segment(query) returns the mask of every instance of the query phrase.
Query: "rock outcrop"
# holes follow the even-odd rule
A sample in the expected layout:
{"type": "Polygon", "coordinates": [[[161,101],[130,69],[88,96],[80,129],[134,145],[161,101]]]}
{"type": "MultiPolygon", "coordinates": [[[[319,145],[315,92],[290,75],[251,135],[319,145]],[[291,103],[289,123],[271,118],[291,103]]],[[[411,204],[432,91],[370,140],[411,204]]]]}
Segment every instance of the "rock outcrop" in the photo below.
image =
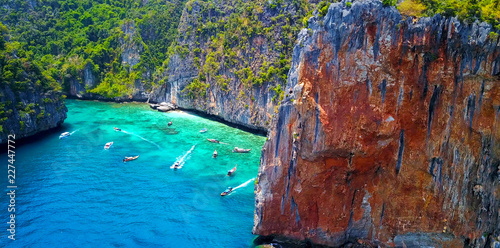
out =
{"type": "MultiPolygon", "coordinates": [[[[112,30],[112,38],[105,46],[117,46],[112,52],[98,55],[106,61],[117,55],[114,60],[99,64],[83,57],[73,57],[75,68],[64,74],[64,84],[70,97],[115,101],[145,101],[153,103],[170,102],[184,109],[196,110],[248,128],[264,131],[270,127],[272,116],[276,113],[278,104],[282,97],[295,38],[302,24],[302,19],[310,6],[307,2],[286,0],[277,2],[263,1],[237,1],[233,0],[203,1],[174,1],[171,9],[183,9],[181,18],[173,18],[169,25],[161,24],[169,28],[177,27],[176,32],[164,32],[149,22],[161,22],[152,14],[146,14],[141,18],[123,20],[120,24],[120,28],[112,30]],[[160,34],[172,36],[172,40],[165,41],[169,51],[160,51],[167,57],[163,64],[159,66],[152,52],[160,47],[157,41],[163,39],[160,34]]],[[[143,6],[155,6],[144,1],[143,6]]]]}
{"type": "Polygon", "coordinates": [[[8,142],[8,135],[15,135],[15,141],[59,126],[63,123],[66,118],[67,107],[64,104],[64,97],[58,88],[59,86],[55,81],[49,82],[45,76],[41,74],[38,67],[27,60],[18,58],[15,54],[5,53],[0,50],[0,69],[4,72],[4,76],[13,71],[16,73],[10,80],[3,77],[0,83],[0,144],[4,144],[8,142]]]}
{"type": "Polygon", "coordinates": [[[0,87],[0,100],[5,106],[4,110],[11,115],[5,120],[3,120],[1,125],[2,129],[0,133],[0,144],[7,143],[8,135],[13,134],[16,140],[26,137],[60,126],[66,118],[66,114],[67,110],[61,93],[53,91],[45,92],[31,84],[33,91],[19,92],[14,92],[7,86],[0,87]],[[15,106],[21,106],[20,108],[15,106]]]}
{"type": "Polygon", "coordinates": [[[80,74],[76,77],[73,77],[69,74],[67,79],[68,81],[69,89],[67,93],[71,96],[82,99],[85,98],[89,98],[91,99],[100,97],[98,95],[94,95],[88,92],[87,93],[87,89],[91,89],[95,87],[97,83],[93,74],[92,69],[92,64],[88,63],[84,65],[84,69],[78,72],[80,74]]]}
{"type": "Polygon", "coordinates": [[[220,1],[189,1],[183,11],[178,30],[179,35],[174,53],[170,57],[164,75],[165,83],[153,93],[151,101],[158,102],[164,101],[171,102],[185,109],[194,109],[221,118],[226,121],[255,129],[266,130],[270,127],[271,120],[277,106],[286,82],[280,78],[280,68],[286,74],[294,39],[292,35],[298,33],[298,25],[300,25],[301,9],[297,2],[283,1],[277,6],[265,1],[238,2],[233,0],[222,0],[220,1]]]}
{"type": "Polygon", "coordinates": [[[127,86],[129,94],[121,96],[110,97],[91,92],[95,87],[102,83],[96,75],[99,71],[94,71],[92,63],[89,61],[79,62],[84,64],[81,69],[75,71],[76,75],[66,74],[69,87],[68,92],[68,96],[83,99],[91,99],[122,102],[125,101],[148,101],[151,90],[152,72],[154,68],[146,62],[140,64],[141,60],[150,60],[150,54],[143,41],[134,21],[132,20],[126,20],[121,26],[120,38],[118,40],[120,46],[116,49],[119,51],[121,63],[128,73],[143,74],[141,77],[149,82],[142,82],[138,79],[127,79],[127,81],[131,81],[127,86]]]}
{"type": "Polygon", "coordinates": [[[381,2],[368,0],[353,3],[347,7],[345,2],[331,4],[325,18],[312,17],[309,21],[309,29],[301,32],[294,53],[285,94],[263,150],[257,185],[254,233],[298,240],[309,240],[315,243],[336,246],[351,243],[373,245],[407,247],[461,247],[468,245],[475,247],[491,247],[500,234],[500,158],[500,43],[488,24],[482,23],[467,25],[456,20],[437,16],[415,20],[402,17],[394,7],[383,7],[381,2]]]}

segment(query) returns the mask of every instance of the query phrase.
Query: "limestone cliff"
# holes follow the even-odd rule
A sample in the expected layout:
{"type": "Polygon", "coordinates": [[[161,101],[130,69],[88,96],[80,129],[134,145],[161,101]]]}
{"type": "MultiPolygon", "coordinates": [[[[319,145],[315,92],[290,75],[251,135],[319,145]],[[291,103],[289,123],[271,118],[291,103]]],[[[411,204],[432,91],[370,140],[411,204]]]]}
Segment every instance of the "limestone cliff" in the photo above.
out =
{"type": "Polygon", "coordinates": [[[14,53],[6,52],[0,49],[0,69],[3,73],[0,79],[0,144],[7,144],[8,135],[15,135],[15,141],[61,125],[65,121],[67,109],[64,103],[64,98],[62,95],[59,84],[42,74],[37,66],[24,58],[20,58],[14,53]]]}
{"type": "Polygon", "coordinates": [[[184,9],[178,29],[179,37],[174,45],[173,52],[168,61],[164,75],[164,83],[154,94],[152,100],[158,102],[165,101],[174,103],[183,108],[199,110],[219,117],[227,121],[253,128],[267,130],[270,125],[272,116],[275,112],[286,82],[290,55],[294,44],[295,36],[298,32],[306,3],[302,1],[247,1],[222,0],[218,1],[189,1],[184,9]]]}
{"type": "Polygon", "coordinates": [[[500,47],[498,36],[490,35],[490,26],[483,23],[468,25],[438,16],[416,20],[404,19],[394,7],[383,7],[380,1],[353,2],[347,7],[345,2],[331,4],[325,18],[312,17],[309,21],[309,30],[303,30],[295,47],[284,98],[263,150],[256,189],[256,204],[254,230],[256,234],[303,240],[307,239],[315,243],[336,246],[351,243],[370,245],[409,247],[433,246],[438,247],[491,247],[500,234],[499,209],[500,175],[500,47]]]}
{"type": "Polygon", "coordinates": [[[151,90],[152,73],[154,70],[154,65],[151,65],[151,55],[147,47],[144,43],[135,23],[133,20],[127,20],[119,27],[117,43],[120,45],[117,49],[119,56],[119,60],[121,60],[121,65],[129,75],[134,75],[122,80],[126,82],[127,94],[115,96],[99,94],[99,92],[95,92],[95,88],[105,80],[101,80],[97,75],[99,70],[95,70],[91,60],[84,61],[77,56],[74,60],[74,64],[79,64],[80,69],[75,70],[72,74],[66,74],[67,85],[69,85],[67,92],[69,96],[84,99],[89,99],[121,101],[147,101],[151,90]],[[140,74],[142,75],[139,77],[135,75],[140,74]],[[140,63],[142,59],[144,63],[140,63]],[[139,78],[143,78],[142,82],[139,78]]]}
{"type": "Polygon", "coordinates": [[[70,65],[63,67],[63,84],[70,97],[90,99],[121,101],[130,101],[171,102],[182,108],[197,110],[243,126],[264,131],[269,128],[273,114],[277,111],[277,106],[282,97],[295,38],[302,26],[302,19],[311,6],[306,0],[264,1],[247,1],[225,0],[210,1],[194,0],[187,1],[179,0],[171,3],[167,13],[162,12],[161,3],[142,2],[137,4],[147,9],[152,8],[158,12],[131,10],[130,17],[120,21],[120,27],[109,30],[107,40],[102,46],[98,46],[89,56],[74,55],[68,58],[70,65]],[[161,21],[167,14],[181,16],[177,18],[169,18],[168,24],[161,21]],[[158,62],[164,55],[166,59],[162,65],[158,62]],[[167,51],[162,50],[165,46],[169,47],[167,51]]]}

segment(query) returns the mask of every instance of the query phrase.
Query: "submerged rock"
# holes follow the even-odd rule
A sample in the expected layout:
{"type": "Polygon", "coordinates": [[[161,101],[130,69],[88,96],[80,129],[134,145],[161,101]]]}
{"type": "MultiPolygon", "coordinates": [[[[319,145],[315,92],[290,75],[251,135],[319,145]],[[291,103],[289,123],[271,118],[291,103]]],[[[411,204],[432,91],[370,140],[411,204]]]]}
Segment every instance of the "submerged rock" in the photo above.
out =
{"type": "Polygon", "coordinates": [[[438,16],[416,20],[403,18],[394,7],[383,7],[381,1],[356,1],[349,7],[344,3],[332,3],[325,18],[312,17],[309,21],[309,30],[302,30],[295,48],[286,90],[289,94],[282,101],[262,153],[256,195],[254,233],[267,236],[272,235],[289,239],[309,240],[315,243],[333,246],[356,243],[386,246],[419,247],[423,246],[446,247],[470,246],[479,247],[492,243],[499,234],[499,200],[498,195],[500,175],[497,168],[500,164],[500,46],[497,39],[490,39],[491,26],[484,23],[465,25],[455,19],[438,16]]]}

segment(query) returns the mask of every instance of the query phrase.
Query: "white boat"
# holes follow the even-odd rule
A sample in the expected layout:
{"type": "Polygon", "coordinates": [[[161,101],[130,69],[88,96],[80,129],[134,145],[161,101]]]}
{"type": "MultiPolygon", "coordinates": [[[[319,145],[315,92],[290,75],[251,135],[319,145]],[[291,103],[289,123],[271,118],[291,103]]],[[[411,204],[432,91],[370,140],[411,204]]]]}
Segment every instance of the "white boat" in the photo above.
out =
{"type": "Polygon", "coordinates": [[[233,152],[238,153],[246,153],[250,152],[251,149],[246,149],[235,147],[233,150],[233,152]]]}
{"type": "Polygon", "coordinates": [[[126,162],[136,160],[139,156],[138,154],[137,156],[129,157],[125,157],[123,160],[123,162],[126,162]]]}
{"type": "Polygon", "coordinates": [[[204,133],[207,132],[207,128],[204,128],[200,130],[200,133],[204,133]]]}
{"type": "Polygon", "coordinates": [[[112,144],[113,146],[113,142],[109,142],[105,144],[104,149],[107,150],[111,147],[112,144]]]}
{"type": "Polygon", "coordinates": [[[66,132],[62,133],[59,137],[59,139],[62,139],[70,136],[71,134],[69,132],[66,132]]]}
{"type": "Polygon", "coordinates": [[[176,170],[176,169],[180,169],[181,167],[180,162],[176,161],[170,168],[176,170]]]}

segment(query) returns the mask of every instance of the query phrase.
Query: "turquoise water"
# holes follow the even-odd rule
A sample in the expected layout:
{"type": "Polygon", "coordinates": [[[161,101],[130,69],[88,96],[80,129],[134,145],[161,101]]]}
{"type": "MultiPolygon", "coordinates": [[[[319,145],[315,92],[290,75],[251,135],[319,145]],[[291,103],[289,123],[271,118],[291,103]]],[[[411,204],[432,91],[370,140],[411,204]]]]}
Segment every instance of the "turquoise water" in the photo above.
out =
{"type": "MultiPolygon", "coordinates": [[[[61,132],[74,132],[70,137],[60,140],[58,132],[16,149],[16,184],[18,188],[16,195],[16,241],[9,241],[6,223],[2,225],[0,246],[5,247],[240,247],[250,247],[254,237],[251,233],[254,207],[254,179],[257,174],[261,148],[266,138],[183,112],[160,113],[149,109],[148,105],[131,103],[124,104],[67,100],[68,116],[61,132]],[[169,167],[194,146],[192,152],[184,157],[182,168],[174,171],[169,167]],[[230,196],[221,197],[220,193],[230,186],[235,187],[246,182],[246,186],[236,189],[230,196]],[[238,154],[230,152],[234,146],[253,149],[247,154],[238,154]],[[123,163],[123,157],[141,155],[137,160],[123,163]],[[229,144],[216,144],[208,142],[205,138],[214,138],[229,144]],[[230,178],[226,174],[237,163],[237,172],[230,178]],[[109,150],[103,150],[104,144],[111,141],[115,142],[109,150]],[[215,148],[218,152],[218,158],[211,158],[215,148]],[[118,127],[126,132],[115,132],[112,127],[118,127]],[[209,129],[205,134],[198,133],[203,128],[209,129]],[[173,121],[171,128],[166,127],[169,121],[173,121]]],[[[0,203],[2,223],[8,221],[7,209],[8,199],[4,192],[0,203]]],[[[7,166],[1,166],[2,178],[0,187],[7,193],[7,166]]]]}

